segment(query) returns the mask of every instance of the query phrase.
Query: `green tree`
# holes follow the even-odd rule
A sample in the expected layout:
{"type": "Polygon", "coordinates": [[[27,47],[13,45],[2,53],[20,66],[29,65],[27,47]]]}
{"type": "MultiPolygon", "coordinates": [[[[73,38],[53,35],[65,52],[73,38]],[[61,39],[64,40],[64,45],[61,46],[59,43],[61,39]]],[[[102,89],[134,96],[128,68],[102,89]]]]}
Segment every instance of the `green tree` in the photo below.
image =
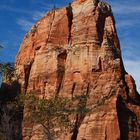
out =
{"type": "Polygon", "coordinates": [[[14,64],[12,63],[0,63],[0,74],[2,77],[2,81],[5,82],[9,82],[7,83],[11,82],[12,78],[14,75],[14,64]]]}
{"type": "Polygon", "coordinates": [[[56,133],[55,129],[56,128],[58,128],[59,131],[66,130],[66,126],[68,130],[69,127],[70,129],[70,121],[69,116],[71,113],[71,112],[67,107],[67,103],[68,105],[70,101],[68,98],[60,97],[56,97],[58,98],[53,97],[49,99],[40,99],[36,97],[32,94],[28,94],[30,93],[26,94],[21,94],[17,99],[18,107],[19,105],[23,105],[26,107],[30,110],[30,117],[34,122],[35,123],[40,124],[42,125],[48,138],[48,140],[52,140],[55,139],[56,134],[58,131],[56,133]]]}
{"type": "MultiPolygon", "coordinates": [[[[21,94],[17,99],[17,106],[22,105],[29,109],[30,111],[30,118],[35,122],[33,123],[41,124],[41,125],[44,129],[47,136],[48,140],[54,140],[60,133],[61,132],[65,133],[63,132],[71,131],[74,135],[74,136],[71,137],[75,137],[75,129],[76,129],[77,131],[80,126],[81,122],[84,117],[87,112],[88,114],[88,110],[86,107],[86,102],[87,98],[86,95],[76,96],[71,100],[71,99],[64,97],[52,97],[48,99],[40,99],[34,96],[34,94],[29,93],[27,94],[21,94]]],[[[73,140],[75,139],[73,138],[72,138],[73,140]]]]}

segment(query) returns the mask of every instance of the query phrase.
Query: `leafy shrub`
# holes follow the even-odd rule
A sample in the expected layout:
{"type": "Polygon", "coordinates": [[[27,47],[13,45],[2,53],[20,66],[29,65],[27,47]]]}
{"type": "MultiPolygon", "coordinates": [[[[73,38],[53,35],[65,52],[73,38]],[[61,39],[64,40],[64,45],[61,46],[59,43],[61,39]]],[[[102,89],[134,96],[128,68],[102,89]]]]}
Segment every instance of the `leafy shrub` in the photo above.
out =
{"type": "Polygon", "coordinates": [[[29,109],[31,120],[35,121],[34,122],[34,123],[41,124],[45,130],[46,135],[47,135],[49,140],[51,140],[55,138],[56,134],[58,135],[58,133],[62,131],[65,132],[69,130],[70,132],[75,126],[75,122],[73,121],[71,121],[72,116],[77,116],[75,115],[79,114],[79,116],[83,116],[90,111],[86,108],[86,104],[87,96],[85,95],[75,96],[72,100],[68,98],[64,97],[52,97],[48,99],[40,99],[37,97],[32,93],[27,93],[29,94],[22,94],[18,97],[17,98],[15,104],[16,102],[17,107],[20,106],[24,106],[29,109]],[[57,127],[57,132],[56,130],[57,127]]]}
{"type": "Polygon", "coordinates": [[[101,10],[103,13],[107,13],[110,12],[111,13],[112,12],[111,7],[108,3],[104,2],[100,2],[99,1],[98,6],[101,10]]]}
{"type": "Polygon", "coordinates": [[[8,82],[8,83],[11,82],[12,78],[15,74],[14,65],[14,63],[0,63],[0,74],[2,77],[3,81],[8,82]]]}

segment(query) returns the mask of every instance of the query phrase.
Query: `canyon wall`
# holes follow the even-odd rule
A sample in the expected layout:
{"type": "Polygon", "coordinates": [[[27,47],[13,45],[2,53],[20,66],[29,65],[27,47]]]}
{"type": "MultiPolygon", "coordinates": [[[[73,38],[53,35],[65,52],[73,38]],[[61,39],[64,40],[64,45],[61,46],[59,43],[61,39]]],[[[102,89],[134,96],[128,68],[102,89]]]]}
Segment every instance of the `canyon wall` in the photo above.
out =
{"type": "MultiPolygon", "coordinates": [[[[55,9],[45,14],[43,18],[39,20],[25,36],[16,58],[16,69],[19,75],[19,82],[21,85],[22,91],[28,93],[32,91],[40,98],[49,98],[52,96],[57,95],[71,98],[76,95],[88,95],[87,106],[94,109],[84,117],[78,128],[77,140],[129,140],[140,139],[140,118],[139,103],[140,105],[139,95],[136,90],[136,86],[132,77],[125,71],[122,60],[120,47],[115,26],[115,22],[110,5],[106,3],[95,0],[77,0],[65,7],[60,9],[55,9]]],[[[45,140],[47,139],[41,128],[38,132],[33,130],[37,127],[34,123],[32,125],[28,119],[28,109],[24,109],[23,130],[23,140],[45,140]]],[[[63,134],[55,139],[66,140],[72,139],[73,132],[63,136],[63,134]]]]}

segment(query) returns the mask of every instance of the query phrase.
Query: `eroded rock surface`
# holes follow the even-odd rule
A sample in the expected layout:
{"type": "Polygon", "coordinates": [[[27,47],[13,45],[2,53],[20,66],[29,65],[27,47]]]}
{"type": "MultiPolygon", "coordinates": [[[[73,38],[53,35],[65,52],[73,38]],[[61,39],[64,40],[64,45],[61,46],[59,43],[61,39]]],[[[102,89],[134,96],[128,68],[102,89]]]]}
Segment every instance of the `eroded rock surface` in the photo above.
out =
{"type": "MultiPolygon", "coordinates": [[[[115,27],[115,23],[110,5],[93,0],[77,0],[66,7],[48,12],[45,16],[34,25],[29,33],[25,37],[16,58],[16,68],[20,76],[19,82],[21,83],[23,92],[27,92],[34,91],[41,98],[48,98],[55,95],[65,96],[71,98],[75,95],[88,94],[89,98],[87,101],[87,106],[94,108],[87,116],[85,116],[78,129],[77,140],[129,140],[140,139],[140,118],[139,103],[140,105],[139,95],[136,90],[135,82],[131,76],[126,73],[123,65],[119,43],[115,27]]],[[[43,134],[43,130],[35,133],[33,131],[36,126],[29,123],[26,114],[26,108],[25,110],[23,128],[23,140],[46,140],[45,134],[43,134]]],[[[58,137],[57,139],[62,140],[62,139],[67,140],[71,139],[72,133],[67,135],[58,137]]]]}

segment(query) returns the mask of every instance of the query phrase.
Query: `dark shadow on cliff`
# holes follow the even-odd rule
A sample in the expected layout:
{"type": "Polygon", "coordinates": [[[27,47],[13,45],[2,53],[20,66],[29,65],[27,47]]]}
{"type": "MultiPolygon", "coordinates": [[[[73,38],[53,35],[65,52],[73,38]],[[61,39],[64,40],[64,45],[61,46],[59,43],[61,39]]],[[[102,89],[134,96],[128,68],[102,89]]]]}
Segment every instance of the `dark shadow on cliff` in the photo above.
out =
{"type": "Polygon", "coordinates": [[[14,81],[10,84],[4,83],[2,83],[0,90],[0,100],[3,102],[12,101],[16,98],[15,97],[19,95],[21,91],[20,90],[21,88],[19,83],[17,82],[19,81],[14,81]]]}
{"type": "Polygon", "coordinates": [[[60,53],[57,57],[57,75],[56,90],[56,95],[57,97],[59,93],[62,85],[63,80],[65,73],[65,64],[67,57],[67,53],[65,49],[64,51],[60,53]]]}
{"type": "Polygon", "coordinates": [[[133,89],[135,90],[131,91],[130,90],[132,89],[130,89],[128,84],[126,80],[125,79],[125,75],[129,75],[125,70],[124,68],[123,71],[122,76],[125,87],[126,95],[127,99],[127,103],[130,103],[134,105],[140,106],[140,95],[137,90],[136,86],[135,81],[131,75],[130,75],[132,79],[131,80],[133,81],[131,81],[133,85],[133,89]]]}
{"type": "Polygon", "coordinates": [[[33,60],[28,64],[24,65],[24,79],[25,77],[24,82],[25,80],[24,89],[25,91],[24,92],[26,93],[28,85],[30,73],[32,65],[34,61],[33,60]]]}
{"type": "Polygon", "coordinates": [[[133,135],[133,139],[137,139],[140,138],[140,137],[137,136],[137,131],[140,131],[140,125],[137,118],[136,114],[129,109],[124,101],[124,100],[120,94],[117,99],[117,101],[116,105],[118,118],[120,131],[120,140],[127,140],[131,138],[129,136],[130,132],[132,137],[133,135]]]}
{"type": "Polygon", "coordinates": [[[68,7],[66,7],[66,8],[68,20],[68,25],[69,31],[68,42],[70,42],[71,38],[71,31],[72,25],[73,15],[71,3],[70,2],[68,7]]]}
{"type": "Polygon", "coordinates": [[[7,140],[22,140],[22,129],[23,111],[23,107],[19,106],[16,106],[15,102],[15,98],[19,95],[21,91],[20,90],[21,88],[19,83],[17,82],[19,81],[14,81],[10,84],[2,83],[0,90],[0,136],[7,140]]]}
{"type": "Polygon", "coordinates": [[[79,102],[77,106],[77,108],[79,111],[80,112],[76,114],[76,118],[74,124],[74,126],[72,132],[71,140],[77,140],[78,132],[79,134],[79,129],[86,115],[90,110],[86,105],[87,105],[89,95],[89,91],[90,83],[89,84],[88,82],[87,87],[86,93],[78,97],[81,97],[79,98],[79,102]]]}

